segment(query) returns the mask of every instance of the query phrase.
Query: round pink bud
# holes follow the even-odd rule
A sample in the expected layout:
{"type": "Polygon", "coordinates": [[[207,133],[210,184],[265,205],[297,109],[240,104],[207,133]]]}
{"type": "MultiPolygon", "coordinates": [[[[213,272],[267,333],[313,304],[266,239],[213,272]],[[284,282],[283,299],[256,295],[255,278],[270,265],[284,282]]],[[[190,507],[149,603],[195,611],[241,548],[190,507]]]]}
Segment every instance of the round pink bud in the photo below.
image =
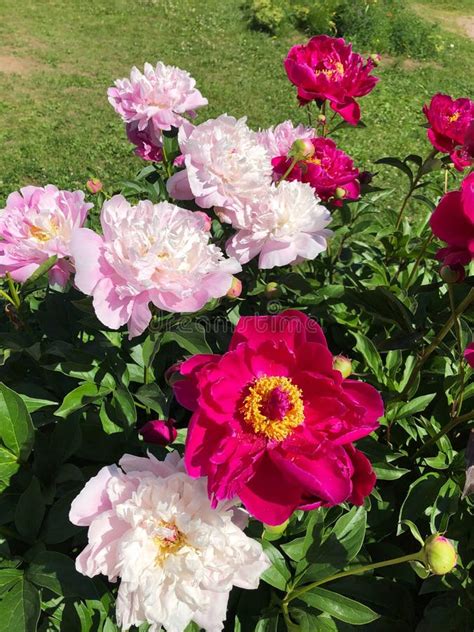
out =
{"type": "Polygon", "coordinates": [[[434,534],[427,539],[423,548],[425,563],[429,570],[436,575],[443,575],[453,570],[457,562],[457,554],[455,549],[451,542],[445,537],[439,534],[434,534]]]}
{"type": "Polygon", "coordinates": [[[237,298],[241,295],[242,291],[242,282],[237,277],[233,277],[231,286],[228,291],[226,295],[229,298],[237,298]]]}
{"type": "Polygon", "coordinates": [[[296,139],[293,143],[288,154],[288,156],[298,160],[305,160],[310,158],[314,155],[315,149],[313,144],[310,139],[296,139]]]}
{"type": "Polygon", "coordinates": [[[326,116],[323,114],[319,114],[317,118],[318,118],[318,120],[321,124],[325,124],[327,120],[326,116]]]}
{"type": "Polygon", "coordinates": [[[440,276],[445,283],[452,284],[462,282],[465,278],[465,270],[463,264],[456,264],[452,265],[443,265],[440,269],[440,276]]]}
{"type": "Polygon", "coordinates": [[[374,66],[378,66],[380,64],[381,60],[381,55],[377,53],[376,53],[369,55],[369,58],[372,62],[374,66]]]}
{"type": "Polygon", "coordinates": [[[171,419],[167,419],[165,420],[156,420],[148,421],[145,425],[141,427],[139,431],[145,442],[162,446],[166,446],[174,441],[177,436],[177,432],[174,426],[175,420],[171,419]]]}
{"type": "Polygon", "coordinates": [[[86,186],[86,187],[91,194],[96,194],[102,190],[103,188],[103,183],[97,178],[92,178],[87,181],[86,186]]]}
{"type": "Polygon", "coordinates": [[[338,370],[342,375],[344,379],[348,378],[352,373],[352,363],[350,359],[342,355],[338,355],[333,358],[333,369],[338,370]]]}
{"type": "Polygon", "coordinates": [[[270,282],[266,284],[264,292],[266,298],[270,299],[274,299],[279,297],[281,293],[280,287],[279,287],[278,283],[274,282],[270,282]]]}

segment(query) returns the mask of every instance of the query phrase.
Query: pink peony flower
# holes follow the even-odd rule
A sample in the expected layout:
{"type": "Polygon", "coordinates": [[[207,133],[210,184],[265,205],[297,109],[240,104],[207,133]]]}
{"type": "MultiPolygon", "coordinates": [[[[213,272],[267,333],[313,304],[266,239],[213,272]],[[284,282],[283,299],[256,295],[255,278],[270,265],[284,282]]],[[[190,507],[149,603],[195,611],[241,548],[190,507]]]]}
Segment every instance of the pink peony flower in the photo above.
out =
{"type": "Polygon", "coordinates": [[[124,454],[118,466],[104,467],[84,488],[72,503],[69,517],[73,524],[88,527],[89,543],[76,560],[77,571],[91,578],[102,573],[112,582],[120,578],[116,608],[117,623],[122,631],[149,622],[151,632],[158,632],[164,626],[168,632],[183,632],[192,620],[207,632],[220,632],[223,628],[230,591],[234,585],[246,589],[257,589],[260,576],[271,565],[260,544],[243,533],[246,522],[244,513],[226,502],[212,510],[207,496],[205,479],[193,480],[187,476],[178,452],[171,452],[162,463],[150,455],[147,459],[124,454]]]}
{"type": "Polygon", "coordinates": [[[440,239],[449,245],[439,250],[437,256],[446,266],[468,265],[474,258],[474,173],[472,173],[461,182],[461,191],[452,191],[444,195],[431,217],[430,223],[433,233],[440,239]]]}
{"type": "Polygon", "coordinates": [[[375,477],[368,459],[353,446],[353,442],[375,430],[384,411],[381,397],[373,387],[360,381],[344,379],[340,371],[333,369],[333,358],[321,329],[317,323],[298,311],[288,311],[276,316],[242,317],[236,328],[228,351],[222,355],[198,355],[182,363],[180,372],[184,379],[174,383],[173,388],[179,403],[193,411],[185,449],[186,468],[191,477],[208,476],[208,492],[214,504],[221,500],[238,496],[251,514],[267,524],[278,525],[288,519],[294,510],[336,505],[345,501],[361,505],[374,486],[375,477]]]}
{"type": "Polygon", "coordinates": [[[165,420],[153,420],[146,423],[140,428],[139,432],[147,443],[165,446],[173,442],[177,436],[177,431],[174,426],[175,420],[171,419],[167,419],[165,420]]]}
{"type": "Polygon", "coordinates": [[[325,227],[331,222],[331,216],[328,210],[320,204],[309,185],[298,182],[283,182],[279,185],[270,187],[264,196],[252,205],[227,214],[237,232],[226,244],[226,253],[242,263],[246,263],[258,255],[258,264],[260,268],[265,269],[297,263],[307,259],[312,260],[327,248],[327,237],[333,233],[325,227]]]}
{"type": "Polygon", "coordinates": [[[430,126],[427,133],[429,139],[434,148],[441,152],[449,154],[456,168],[461,171],[473,163],[472,157],[464,146],[469,128],[474,120],[474,102],[467,98],[454,99],[448,95],[437,93],[431,100],[429,106],[424,106],[423,111],[430,126]]]}
{"type": "Polygon", "coordinates": [[[80,191],[71,192],[58,190],[53,184],[45,187],[28,186],[9,195],[6,206],[0,214],[0,275],[4,275],[8,272],[15,281],[24,282],[49,258],[56,255],[59,259],[49,272],[49,281],[62,287],[66,284],[73,269],[72,263],[68,259],[71,254],[71,238],[73,231],[83,225],[88,211],[93,205],[84,201],[84,193],[80,191]]]}
{"type": "Polygon", "coordinates": [[[137,122],[126,123],[126,131],[129,141],[136,146],[135,153],[144,160],[156,162],[161,162],[163,158],[162,149],[162,143],[161,134],[157,134],[154,129],[153,124],[149,123],[143,130],[139,131],[137,122]]]}
{"type": "Polygon", "coordinates": [[[376,85],[378,78],[370,75],[375,65],[373,60],[369,58],[366,63],[360,55],[352,52],[352,47],[341,38],[334,38],[323,34],[310,39],[306,45],[298,45],[291,48],[284,62],[285,69],[290,80],[298,89],[298,98],[302,105],[314,100],[321,102],[328,100],[332,109],[339,113],[349,124],[356,125],[360,118],[360,108],[355,99],[367,95],[376,85]]]}
{"type": "Polygon", "coordinates": [[[474,368],[474,342],[471,342],[466,348],[464,352],[464,357],[470,367],[474,368]]]}
{"type": "Polygon", "coordinates": [[[127,323],[131,338],[143,332],[151,319],[150,302],[160,309],[172,312],[193,312],[202,308],[210,299],[224,296],[231,286],[233,274],[242,269],[235,260],[225,259],[220,249],[209,242],[210,235],[205,220],[200,215],[165,202],[154,205],[151,201],[141,201],[134,207],[122,196],[116,195],[104,204],[101,213],[102,237],[88,229],[79,229],[73,234],[72,247],[76,263],[76,285],[84,294],[92,295],[95,312],[100,321],[113,330],[127,323]]]}
{"type": "MultiPolygon", "coordinates": [[[[309,183],[315,190],[318,196],[324,201],[330,200],[334,206],[341,206],[343,198],[351,200],[358,199],[360,195],[359,170],[354,167],[353,160],[343,151],[337,148],[335,142],[328,138],[319,137],[311,139],[315,152],[308,160],[298,161],[286,179],[290,180],[296,180],[309,183]]],[[[291,165],[291,158],[284,155],[273,158],[272,163],[276,179],[281,178],[291,165]]]]}
{"type": "Polygon", "coordinates": [[[209,103],[195,87],[195,80],[184,70],[158,62],[155,68],[149,63],[145,63],[143,74],[134,66],[131,71],[130,79],[126,78],[117,80],[114,87],[108,89],[108,99],[111,105],[126,123],[137,123],[137,128],[140,132],[146,129],[150,122],[155,134],[159,135],[162,130],[169,130],[173,127],[179,128],[185,120],[184,115],[195,116],[195,110],[209,103]]]}
{"type": "Polygon", "coordinates": [[[274,127],[257,132],[256,137],[258,141],[267,151],[271,158],[288,154],[296,140],[303,140],[312,139],[315,135],[314,129],[306,127],[301,124],[295,127],[291,121],[287,120],[274,127]]]}
{"type": "Polygon", "coordinates": [[[178,138],[186,169],[177,173],[170,178],[167,185],[170,195],[175,199],[194,199],[201,208],[220,207],[227,207],[238,202],[243,203],[256,199],[271,182],[271,168],[269,156],[264,147],[257,141],[255,133],[248,128],[245,118],[238,120],[230,116],[222,115],[215,119],[211,119],[189,131],[183,128],[179,132],[178,138]]]}

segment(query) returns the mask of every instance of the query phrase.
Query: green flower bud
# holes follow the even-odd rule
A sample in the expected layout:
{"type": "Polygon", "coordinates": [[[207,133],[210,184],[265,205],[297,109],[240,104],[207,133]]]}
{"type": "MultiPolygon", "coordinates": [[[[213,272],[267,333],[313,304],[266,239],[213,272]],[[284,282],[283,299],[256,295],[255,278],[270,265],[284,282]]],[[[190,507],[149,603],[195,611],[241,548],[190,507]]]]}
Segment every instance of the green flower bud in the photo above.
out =
{"type": "Polygon", "coordinates": [[[346,191],[345,189],[341,187],[337,187],[335,191],[335,198],[338,199],[342,199],[346,197],[346,191]]]}
{"type": "Polygon", "coordinates": [[[241,295],[242,291],[242,282],[237,277],[233,277],[231,286],[227,292],[226,296],[229,298],[237,298],[241,295]]]}
{"type": "Polygon", "coordinates": [[[350,359],[342,355],[338,355],[333,358],[333,369],[338,370],[342,375],[344,379],[348,378],[352,372],[352,363],[350,359]]]}
{"type": "Polygon", "coordinates": [[[423,548],[424,560],[427,567],[434,575],[443,575],[453,570],[457,562],[457,554],[455,549],[450,540],[439,534],[434,534],[427,539],[423,548]]]}
{"type": "Polygon", "coordinates": [[[314,155],[315,149],[313,143],[308,139],[296,139],[293,143],[288,154],[288,156],[293,158],[297,160],[305,160],[312,157],[314,155]]]}
{"type": "Polygon", "coordinates": [[[281,293],[280,287],[279,287],[278,283],[274,282],[270,282],[266,284],[264,292],[265,296],[269,299],[273,299],[279,297],[281,293]]]}
{"type": "Polygon", "coordinates": [[[289,523],[289,519],[283,523],[279,525],[272,525],[264,524],[265,531],[272,536],[277,536],[283,534],[287,527],[289,523]]]}

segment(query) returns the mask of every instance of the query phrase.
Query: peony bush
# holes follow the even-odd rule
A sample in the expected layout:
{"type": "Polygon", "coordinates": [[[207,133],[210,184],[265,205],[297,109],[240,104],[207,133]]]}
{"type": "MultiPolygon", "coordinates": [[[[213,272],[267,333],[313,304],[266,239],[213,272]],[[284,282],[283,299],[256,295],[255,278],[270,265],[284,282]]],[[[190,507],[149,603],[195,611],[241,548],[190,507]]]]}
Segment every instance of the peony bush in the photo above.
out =
{"type": "Polygon", "coordinates": [[[344,135],[363,125],[364,97],[376,88],[377,55],[366,60],[342,39],[321,35],[291,49],[282,65],[295,96],[295,119],[257,130],[227,113],[205,121],[206,100],[187,71],[158,62],[117,81],[107,94],[143,167],[134,179],[114,188],[93,178],[84,185],[88,193],[60,191],[53,185],[27,186],[9,196],[0,214],[1,344],[0,423],[0,630],[19,632],[153,632],[348,631],[356,628],[376,632],[472,631],[473,512],[474,292],[474,102],[466,97],[436,94],[417,116],[427,129],[425,146],[402,157],[374,157],[376,172],[369,172],[344,151],[344,135]],[[386,170],[398,169],[400,188],[386,188],[386,170]]]}

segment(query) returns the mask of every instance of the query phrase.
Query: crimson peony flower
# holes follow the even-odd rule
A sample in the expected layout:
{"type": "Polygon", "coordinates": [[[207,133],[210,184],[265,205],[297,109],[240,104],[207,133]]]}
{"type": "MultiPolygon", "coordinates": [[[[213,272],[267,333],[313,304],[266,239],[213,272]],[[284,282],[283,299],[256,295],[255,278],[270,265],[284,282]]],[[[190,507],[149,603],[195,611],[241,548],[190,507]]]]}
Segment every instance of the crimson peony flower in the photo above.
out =
{"type": "Polygon", "coordinates": [[[144,160],[157,162],[161,162],[163,158],[161,134],[156,133],[152,124],[149,122],[143,130],[139,130],[138,122],[126,123],[126,133],[129,141],[136,146],[135,149],[135,154],[144,160]]]}
{"type": "Polygon", "coordinates": [[[185,449],[185,460],[188,473],[193,477],[208,476],[208,493],[213,503],[238,496],[251,514],[267,524],[276,525],[288,519],[294,510],[336,505],[345,501],[360,505],[373,488],[375,479],[370,462],[352,443],[378,428],[378,420],[383,414],[383,401],[374,387],[359,381],[344,379],[340,371],[333,369],[333,358],[321,329],[317,323],[298,311],[288,311],[276,316],[241,317],[233,336],[229,349],[224,355],[198,355],[180,364],[181,379],[173,384],[174,391],[179,403],[193,411],[185,449]]]}
{"type": "Polygon", "coordinates": [[[333,110],[337,111],[349,124],[356,125],[360,118],[360,108],[355,99],[367,95],[376,85],[378,78],[370,75],[375,65],[374,61],[369,58],[366,63],[359,54],[352,52],[352,47],[341,38],[335,38],[324,35],[320,35],[310,39],[306,45],[298,45],[291,48],[284,62],[285,69],[290,80],[298,89],[298,98],[302,105],[314,100],[322,102],[328,100],[333,110]]]}
{"type": "Polygon", "coordinates": [[[469,150],[465,143],[472,143],[472,130],[468,133],[474,120],[474,102],[467,98],[454,99],[450,96],[438,93],[431,100],[429,106],[424,106],[423,111],[430,125],[427,134],[430,141],[434,148],[441,152],[449,154],[456,168],[460,171],[472,164],[473,160],[469,150]]]}
{"type": "MultiPolygon", "coordinates": [[[[328,138],[319,137],[311,139],[315,152],[310,158],[298,162],[287,177],[287,180],[298,180],[310,184],[315,190],[317,194],[323,201],[328,201],[331,197],[333,205],[342,206],[342,198],[355,200],[360,196],[359,171],[354,166],[352,158],[343,151],[337,148],[335,142],[328,138]]],[[[279,156],[272,160],[275,175],[277,179],[283,176],[291,165],[291,157],[279,156]]]]}
{"type": "Polygon", "coordinates": [[[471,342],[466,348],[464,352],[464,357],[470,367],[474,368],[474,342],[471,342]]]}
{"type": "Polygon", "coordinates": [[[431,217],[430,223],[433,233],[440,239],[449,245],[445,248],[440,249],[436,255],[445,265],[454,266],[458,264],[467,265],[474,257],[474,172],[463,180],[460,191],[453,191],[444,195],[431,217]]]}

